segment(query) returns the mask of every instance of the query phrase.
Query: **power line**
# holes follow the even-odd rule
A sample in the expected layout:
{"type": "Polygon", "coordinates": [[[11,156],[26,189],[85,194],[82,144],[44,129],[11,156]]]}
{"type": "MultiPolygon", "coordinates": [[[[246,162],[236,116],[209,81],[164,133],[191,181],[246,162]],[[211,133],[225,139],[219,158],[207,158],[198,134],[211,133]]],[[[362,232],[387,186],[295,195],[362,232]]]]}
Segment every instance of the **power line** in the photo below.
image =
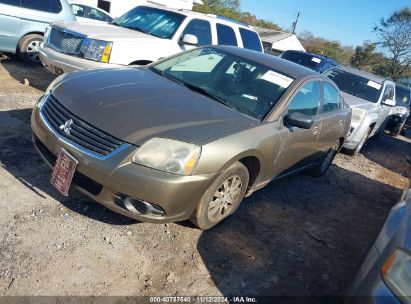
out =
{"type": "Polygon", "coordinates": [[[300,13],[299,11],[296,18],[296,19],[292,26],[293,30],[292,28],[292,34],[295,34],[296,27],[299,19],[300,13]]]}

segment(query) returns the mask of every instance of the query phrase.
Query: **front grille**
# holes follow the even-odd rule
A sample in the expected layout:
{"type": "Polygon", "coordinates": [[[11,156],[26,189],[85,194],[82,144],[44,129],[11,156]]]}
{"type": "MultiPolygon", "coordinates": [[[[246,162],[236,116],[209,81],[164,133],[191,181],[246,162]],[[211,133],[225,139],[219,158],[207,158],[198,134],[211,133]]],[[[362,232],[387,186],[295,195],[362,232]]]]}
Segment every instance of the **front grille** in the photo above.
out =
{"type": "Polygon", "coordinates": [[[81,46],[85,37],[75,33],[69,32],[53,27],[52,27],[47,43],[50,47],[57,51],[69,54],[76,55],[80,53],[81,46]]]}
{"type": "Polygon", "coordinates": [[[41,112],[45,118],[57,133],[86,149],[103,156],[107,155],[119,148],[124,142],[106,133],[87,123],[73,114],[57,101],[57,99],[50,94],[41,109],[41,112]]]}
{"type": "MultiPolygon", "coordinates": [[[[80,173],[77,170],[74,174],[72,182],[77,186],[85,190],[96,197],[102,190],[103,186],[95,181],[80,173]]],[[[33,132],[33,142],[37,149],[50,164],[54,166],[57,158],[52,152],[48,150],[46,146],[39,140],[37,136],[33,132]]]]}

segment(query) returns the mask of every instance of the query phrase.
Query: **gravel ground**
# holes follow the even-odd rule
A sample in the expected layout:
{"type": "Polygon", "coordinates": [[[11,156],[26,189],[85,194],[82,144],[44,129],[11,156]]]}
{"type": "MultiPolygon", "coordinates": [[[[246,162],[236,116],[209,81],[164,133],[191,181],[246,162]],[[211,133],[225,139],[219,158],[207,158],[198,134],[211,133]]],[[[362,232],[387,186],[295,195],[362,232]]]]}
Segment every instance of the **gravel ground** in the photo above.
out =
{"type": "Polygon", "coordinates": [[[407,180],[406,151],[411,152],[411,136],[394,138],[385,135],[368,143],[363,154],[355,158],[340,153],[326,176],[317,179],[304,175],[294,176],[271,184],[246,199],[235,215],[211,231],[203,232],[195,228],[188,222],[160,225],[139,223],[111,212],[74,191],[69,198],[62,197],[49,185],[50,171],[37,154],[31,142],[30,120],[31,108],[53,78],[42,67],[31,67],[0,55],[0,295],[114,295],[121,296],[144,295],[226,295],[303,295],[341,295],[376,237],[391,207],[396,203],[407,180]]]}

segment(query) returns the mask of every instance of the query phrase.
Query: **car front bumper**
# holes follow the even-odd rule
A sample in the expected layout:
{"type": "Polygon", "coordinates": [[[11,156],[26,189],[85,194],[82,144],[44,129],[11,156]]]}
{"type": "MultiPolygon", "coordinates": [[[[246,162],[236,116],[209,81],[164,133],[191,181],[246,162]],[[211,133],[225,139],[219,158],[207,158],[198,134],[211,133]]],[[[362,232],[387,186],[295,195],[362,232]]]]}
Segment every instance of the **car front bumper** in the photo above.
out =
{"type": "Polygon", "coordinates": [[[158,223],[174,222],[188,219],[193,212],[202,196],[219,173],[214,174],[183,176],[167,173],[134,164],[130,160],[138,147],[130,145],[106,159],[97,158],[84,151],[54,130],[41,113],[40,109],[35,105],[32,114],[31,123],[35,147],[49,166],[53,168],[58,152],[63,148],[71,154],[79,163],[72,183],[79,191],[113,211],[140,221],[158,223]],[[130,197],[161,207],[165,214],[160,218],[129,211],[121,203],[121,198],[130,197]]]}
{"type": "Polygon", "coordinates": [[[39,48],[39,56],[42,63],[44,67],[52,73],[58,75],[64,73],[80,70],[91,69],[123,67],[120,65],[107,63],[103,63],[90,60],[61,53],[54,50],[42,43],[39,48]]]}

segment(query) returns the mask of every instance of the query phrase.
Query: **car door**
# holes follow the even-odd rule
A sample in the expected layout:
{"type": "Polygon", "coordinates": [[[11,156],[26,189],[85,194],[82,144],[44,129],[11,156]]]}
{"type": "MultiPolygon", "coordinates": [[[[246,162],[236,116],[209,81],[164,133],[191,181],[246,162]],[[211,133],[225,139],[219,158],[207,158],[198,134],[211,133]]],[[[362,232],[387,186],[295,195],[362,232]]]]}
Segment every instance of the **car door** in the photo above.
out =
{"type": "Polygon", "coordinates": [[[394,85],[390,84],[387,84],[384,89],[383,94],[381,100],[379,104],[379,110],[378,119],[376,124],[373,130],[373,134],[378,131],[381,127],[385,127],[382,125],[385,124],[388,117],[393,107],[385,105],[383,102],[388,99],[394,100],[395,98],[395,92],[394,85]]]}
{"type": "Polygon", "coordinates": [[[343,131],[341,130],[344,128],[346,116],[345,112],[342,111],[342,99],[338,90],[338,89],[331,84],[327,82],[323,82],[322,106],[321,104],[319,119],[321,120],[321,129],[318,140],[318,146],[321,152],[327,152],[339,139],[343,131]]]}
{"type": "Polygon", "coordinates": [[[180,45],[181,50],[184,51],[192,49],[198,46],[203,46],[212,44],[212,38],[211,25],[209,21],[200,19],[192,19],[187,25],[183,31],[180,37],[180,43],[185,35],[188,34],[196,36],[198,40],[198,44],[197,46],[193,45],[189,45],[183,44],[180,45]]]}
{"type": "Polygon", "coordinates": [[[22,20],[19,16],[21,12],[20,4],[20,0],[0,0],[0,51],[13,52],[13,54],[16,50],[17,44],[21,37],[22,27],[22,20]]]}
{"type": "Polygon", "coordinates": [[[285,138],[283,142],[284,146],[281,151],[279,159],[276,160],[276,171],[281,172],[279,176],[283,176],[290,173],[297,171],[308,166],[317,160],[319,156],[318,139],[321,129],[321,120],[319,114],[321,94],[321,82],[316,80],[311,80],[306,82],[299,87],[290,99],[287,107],[283,115],[283,123],[285,130],[284,136],[285,138]],[[296,112],[309,116],[314,120],[313,126],[309,129],[304,129],[286,124],[286,116],[296,112]]]}

